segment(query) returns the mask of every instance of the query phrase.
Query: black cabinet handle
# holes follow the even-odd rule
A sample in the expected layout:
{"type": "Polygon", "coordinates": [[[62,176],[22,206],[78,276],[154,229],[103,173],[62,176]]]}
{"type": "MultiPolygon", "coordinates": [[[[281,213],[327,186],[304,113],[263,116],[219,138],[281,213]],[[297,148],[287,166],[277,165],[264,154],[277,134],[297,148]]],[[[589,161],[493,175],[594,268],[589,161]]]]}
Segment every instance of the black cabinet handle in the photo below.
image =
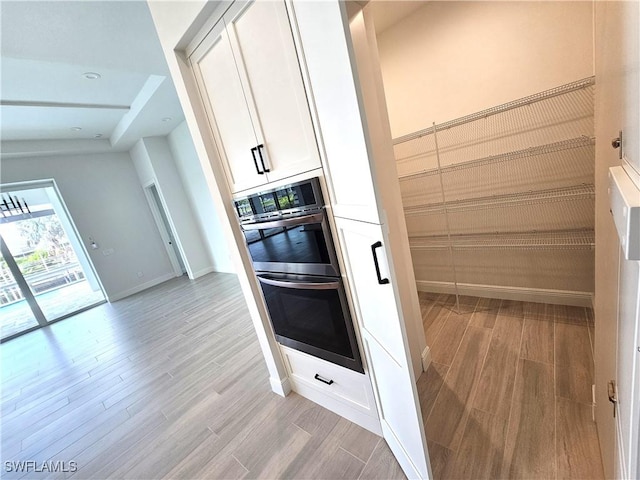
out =
{"type": "Polygon", "coordinates": [[[381,275],[376,250],[377,248],[382,247],[382,243],[379,241],[371,245],[372,254],[374,262],[377,278],[379,284],[388,284],[390,283],[388,278],[381,278],[381,275]]]}
{"type": "Polygon", "coordinates": [[[258,152],[258,147],[253,147],[252,149],[251,147],[251,152],[253,160],[256,170],[258,174],[263,175],[264,173],[264,171],[260,171],[257,161],[256,154],[257,150],[258,152]]]}
{"type": "Polygon", "coordinates": [[[322,377],[318,374],[315,374],[314,378],[317,380],[326,384],[329,385],[333,384],[335,382],[332,380],[327,380],[322,377]]]}
{"type": "Polygon", "coordinates": [[[269,170],[265,165],[265,163],[264,158],[262,153],[262,149],[264,149],[264,144],[261,144],[257,146],[258,155],[259,155],[263,170],[263,172],[270,172],[270,168],[269,170]]]}

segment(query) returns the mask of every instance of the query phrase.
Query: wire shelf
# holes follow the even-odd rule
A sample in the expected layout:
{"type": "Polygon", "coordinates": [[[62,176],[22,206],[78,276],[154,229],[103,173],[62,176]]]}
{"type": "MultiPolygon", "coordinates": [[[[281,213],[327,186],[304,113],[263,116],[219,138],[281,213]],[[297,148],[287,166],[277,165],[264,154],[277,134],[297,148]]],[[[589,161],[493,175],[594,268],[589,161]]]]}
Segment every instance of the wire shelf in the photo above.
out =
{"type": "MultiPolygon", "coordinates": [[[[494,234],[453,235],[450,239],[452,248],[456,250],[461,249],[529,249],[537,250],[544,249],[586,249],[593,250],[595,246],[595,232],[591,228],[581,230],[552,231],[542,232],[525,232],[494,234]]],[[[410,249],[417,250],[449,249],[449,237],[444,235],[425,237],[410,237],[410,249]]]]}
{"type": "Polygon", "coordinates": [[[595,155],[594,120],[594,77],[590,77],[433,126],[395,139],[394,154],[415,272],[417,281],[504,285],[528,288],[582,289],[586,291],[593,288],[595,191],[594,184],[595,155]]]}
{"type": "Polygon", "coordinates": [[[595,188],[593,184],[587,184],[563,188],[526,192],[477,198],[466,200],[452,201],[405,208],[405,215],[409,216],[414,215],[421,215],[433,213],[464,211],[471,211],[512,206],[531,205],[569,200],[588,199],[595,198],[595,188]]]}
{"type": "Polygon", "coordinates": [[[530,105],[542,101],[587,88],[595,85],[595,76],[586,78],[519,99],[478,112],[449,121],[409,134],[399,137],[393,140],[393,144],[395,145],[416,139],[424,136],[431,135],[436,131],[441,131],[483,119],[518,108],[530,105]]]}
{"type": "Polygon", "coordinates": [[[437,175],[441,172],[444,174],[461,170],[499,164],[510,161],[525,159],[557,152],[584,147],[589,147],[595,145],[595,137],[584,136],[579,137],[544,145],[526,148],[518,151],[504,153],[467,161],[443,167],[439,170],[437,167],[423,170],[418,172],[398,176],[401,182],[417,178],[437,175]]]}

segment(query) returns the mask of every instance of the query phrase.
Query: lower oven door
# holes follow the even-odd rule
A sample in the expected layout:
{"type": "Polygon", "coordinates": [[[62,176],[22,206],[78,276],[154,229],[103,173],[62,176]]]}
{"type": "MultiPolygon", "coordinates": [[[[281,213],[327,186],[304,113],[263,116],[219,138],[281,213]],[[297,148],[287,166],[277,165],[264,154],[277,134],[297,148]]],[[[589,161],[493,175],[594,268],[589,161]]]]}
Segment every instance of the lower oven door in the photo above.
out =
{"type": "Polygon", "coordinates": [[[330,277],[263,273],[258,275],[277,340],[284,345],[362,373],[363,369],[341,279],[336,277],[330,277]]]}

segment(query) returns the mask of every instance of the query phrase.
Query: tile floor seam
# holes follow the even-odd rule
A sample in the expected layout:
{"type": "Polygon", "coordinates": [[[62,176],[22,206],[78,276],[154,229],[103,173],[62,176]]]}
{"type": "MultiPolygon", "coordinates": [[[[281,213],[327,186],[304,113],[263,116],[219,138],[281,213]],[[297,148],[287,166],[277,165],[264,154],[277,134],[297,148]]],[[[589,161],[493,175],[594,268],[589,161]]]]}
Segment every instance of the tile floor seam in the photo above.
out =
{"type": "MultiPolygon", "coordinates": [[[[523,311],[523,320],[521,336],[520,343],[517,360],[516,369],[514,376],[514,383],[511,397],[511,401],[509,403],[509,411],[506,428],[505,439],[505,445],[503,445],[503,452],[508,438],[514,405],[516,393],[516,384],[518,376],[520,364],[523,359],[521,358],[522,352],[522,346],[524,338],[525,327],[527,320],[526,315],[523,311]]],[[[502,470],[502,464],[501,467],[502,470]]]]}
{"type": "MultiPolygon", "coordinates": [[[[435,406],[444,386],[446,384],[446,380],[451,370],[451,365],[447,365],[447,371],[443,377],[442,382],[426,416],[426,418],[423,418],[423,424],[426,426],[428,418],[429,418],[433,411],[434,406],[435,406]]],[[[466,334],[471,322],[471,319],[477,307],[478,303],[477,301],[473,311],[469,316],[469,322],[466,326],[457,349],[453,357],[452,365],[457,355],[462,344],[462,340],[466,334]]],[[[448,317],[451,313],[451,310],[445,319],[445,322],[448,317]]],[[[425,430],[425,437],[427,437],[427,434],[425,430]]],[[[445,327],[443,321],[443,325],[441,328],[445,327]]],[[[484,328],[483,326],[478,328],[484,328]]],[[[434,338],[434,343],[436,341],[434,338]]],[[[493,329],[492,332],[493,335],[493,329]]],[[[437,340],[437,334],[436,337],[437,340]]]]}
{"type": "MultiPolygon", "coordinates": [[[[434,307],[436,304],[434,301],[430,306],[428,310],[422,314],[422,311],[421,313],[423,324],[423,329],[424,327],[424,320],[428,315],[434,307]]],[[[420,296],[419,299],[419,306],[420,304],[420,296]]]]}
{"type": "MultiPolygon", "coordinates": [[[[594,377],[595,375],[595,353],[594,346],[595,340],[592,336],[591,327],[589,321],[589,317],[586,313],[586,308],[588,307],[585,307],[585,314],[587,326],[587,329],[589,337],[589,341],[592,355],[591,362],[594,368],[594,377]]],[[[595,328],[595,312],[593,312],[594,324],[594,330],[595,328]]],[[[591,383],[593,384],[595,383],[595,379],[591,377],[591,383]]]]}
{"type": "Polygon", "coordinates": [[[385,440],[384,439],[383,437],[380,437],[378,441],[374,447],[373,448],[370,455],[365,463],[365,466],[358,476],[357,480],[361,480],[362,474],[366,469],[367,466],[371,460],[373,456],[373,454],[377,448],[381,441],[385,440]]]}
{"type": "MultiPolygon", "coordinates": [[[[492,344],[495,332],[495,322],[494,324],[494,328],[491,328],[491,335],[488,343],[487,350],[485,353],[480,370],[479,371],[479,375],[475,385],[473,385],[473,391],[471,396],[470,407],[475,409],[475,403],[477,392],[477,384],[478,384],[485,366],[485,361],[492,344]]],[[[498,307],[498,311],[497,315],[499,315],[500,307],[498,307]]],[[[476,327],[479,328],[487,328],[485,327],[476,327]]],[[[465,430],[466,428],[466,422],[465,424],[465,430]]],[[[465,332],[466,335],[466,329],[465,332]]]]}
{"type": "MultiPolygon", "coordinates": [[[[466,417],[461,429],[462,433],[455,450],[450,449],[455,452],[454,459],[454,463],[457,463],[459,454],[460,454],[459,448],[462,443],[467,427],[471,411],[474,407],[473,406],[477,392],[480,378],[484,369],[486,360],[495,331],[495,324],[494,327],[491,331],[491,336],[488,343],[487,348],[484,354],[481,366],[477,377],[472,387],[472,391],[469,398],[471,399],[469,405],[470,409],[468,413],[465,404],[465,409],[466,417]]],[[[466,335],[469,325],[467,325],[467,329],[464,330],[466,335]]],[[[459,347],[455,354],[458,355],[459,347]]],[[[484,327],[476,327],[480,329],[484,327]]]]}
{"type": "MultiPolygon", "coordinates": [[[[436,395],[433,400],[432,404],[426,417],[426,419],[423,419],[423,423],[426,425],[428,419],[432,413],[433,409],[437,402],[437,400],[441,393],[443,388],[446,383],[446,380],[451,370],[451,365],[447,365],[447,371],[443,379],[442,378],[442,383],[436,395]]],[[[451,364],[454,362],[462,344],[462,340],[466,334],[469,326],[469,323],[465,328],[465,329],[461,338],[462,338],[457,348],[452,360],[451,364]]],[[[439,363],[438,361],[434,363],[439,363]]],[[[426,437],[426,431],[425,434],[426,437]]]]}
{"type": "Polygon", "coordinates": [[[236,454],[230,453],[229,455],[248,473],[250,473],[250,470],[234,455],[236,454]]]}
{"type": "Polygon", "coordinates": [[[555,480],[558,480],[558,446],[557,423],[557,386],[556,377],[557,373],[556,362],[556,343],[557,339],[556,330],[556,319],[554,315],[553,330],[553,377],[554,399],[554,460],[555,476],[555,480]]]}
{"type": "Polygon", "coordinates": [[[442,324],[434,336],[433,343],[435,344],[441,333],[444,328],[447,321],[453,312],[451,309],[447,314],[442,323],[442,324]]]}
{"type": "Polygon", "coordinates": [[[355,455],[340,445],[337,448],[345,452],[363,464],[363,469],[366,465],[366,463],[362,461],[363,460],[359,458],[355,455]]]}

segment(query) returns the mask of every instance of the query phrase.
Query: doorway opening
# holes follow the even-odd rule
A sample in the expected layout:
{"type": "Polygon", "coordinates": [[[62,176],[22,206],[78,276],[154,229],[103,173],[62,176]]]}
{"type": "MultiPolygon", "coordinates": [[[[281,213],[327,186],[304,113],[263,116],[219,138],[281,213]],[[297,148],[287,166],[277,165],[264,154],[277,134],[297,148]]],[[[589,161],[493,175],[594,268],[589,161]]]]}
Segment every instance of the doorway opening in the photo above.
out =
{"type": "Polygon", "coordinates": [[[53,180],[45,182],[1,185],[0,215],[0,340],[4,341],[106,302],[102,287],[78,236],[53,180]]]}
{"type": "Polygon", "coordinates": [[[390,130],[395,161],[426,340],[432,364],[417,382],[433,478],[604,478],[596,427],[592,417],[594,315],[591,306],[594,283],[594,130],[593,119],[592,6],[587,3],[444,2],[371,2],[360,15],[350,17],[363,98],[383,99],[383,127],[390,130]],[[560,47],[570,29],[573,33],[565,48],[560,47]],[[358,49],[364,37],[371,50],[358,49]],[[568,56],[555,60],[560,51],[568,56]]]}
{"type": "Polygon", "coordinates": [[[144,188],[145,194],[149,203],[150,207],[171,264],[176,276],[181,276],[188,273],[178,244],[173,233],[173,229],[165,208],[161,197],[156,185],[153,182],[144,188]]]}

